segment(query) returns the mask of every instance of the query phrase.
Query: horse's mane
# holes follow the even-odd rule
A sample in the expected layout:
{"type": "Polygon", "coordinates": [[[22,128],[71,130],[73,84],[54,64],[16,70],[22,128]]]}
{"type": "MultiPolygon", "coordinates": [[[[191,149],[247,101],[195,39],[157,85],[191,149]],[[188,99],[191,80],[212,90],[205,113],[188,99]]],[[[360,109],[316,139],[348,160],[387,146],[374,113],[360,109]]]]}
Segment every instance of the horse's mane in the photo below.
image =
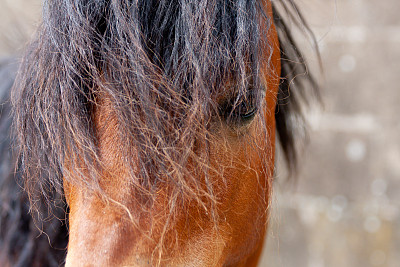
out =
{"type": "MultiPolygon", "coordinates": [[[[60,1],[47,0],[43,10],[43,21],[22,62],[12,93],[14,133],[18,170],[16,184],[11,170],[6,170],[8,176],[1,181],[0,234],[0,262],[4,256],[14,265],[23,266],[37,261],[41,265],[57,265],[64,259],[67,236],[66,224],[56,218],[64,219],[63,180],[81,184],[92,190],[102,191],[99,180],[102,164],[98,149],[96,132],[93,123],[93,114],[100,97],[110,98],[118,122],[117,135],[125,142],[120,154],[126,166],[138,166],[140,171],[129,169],[138,193],[151,199],[160,184],[175,184],[175,196],[183,196],[201,202],[206,209],[212,209],[214,198],[211,181],[202,186],[184,167],[188,159],[196,159],[196,172],[207,173],[207,143],[213,138],[207,125],[217,117],[235,124],[236,109],[248,100],[248,87],[254,94],[254,105],[261,106],[264,88],[260,80],[260,63],[270,57],[261,52],[262,41],[260,37],[269,31],[259,27],[259,15],[268,20],[259,1],[236,0],[194,1],[183,0],[103,1],[60,1]],[[215,102],[216,96],[225,96],[225,83],[229,79],[237,85],[230,89],[231,107],[215,102]],[[39,227],[49,234],[53,248],[48,246],[47,236],[36,237],[39,232],[33,220],[27,214],[29,207],[28,198],[34,215],[40,214],[39,227]],[[131,158],[133,148],[141,153],[131,158]],[[26,193],[19,193],[19,184],[25,188],[26,193]]],[[[282,80],[279,91],[276,118],[278,137],[289,167],[293,168],[296,162],[295,131],[303,122],[300,103],[305,101],[307,84],[314,88],[315,84],[283,18],[275,11],[274,20],[280,40],[282,63],[282,80]]],[[[281,1],[286,11],[298,18],[298,25],[306,25],[294,3],[281,1]]],[[[3,112],[0,123],[10,126],[10,119],[3,112]]],[[[10,109],[7,102],[2,108],[10,109]]]]}

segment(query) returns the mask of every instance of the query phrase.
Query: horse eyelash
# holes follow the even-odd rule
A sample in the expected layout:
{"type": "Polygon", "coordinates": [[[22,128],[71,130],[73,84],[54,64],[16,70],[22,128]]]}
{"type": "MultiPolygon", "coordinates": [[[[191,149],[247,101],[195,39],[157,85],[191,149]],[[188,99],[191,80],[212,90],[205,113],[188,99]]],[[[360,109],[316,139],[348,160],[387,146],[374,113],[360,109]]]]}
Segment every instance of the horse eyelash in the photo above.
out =
{"type": "Polygon", "coordinates": [[[220,107],[220,114],[229,124],[239,126],[246,125],[252,121],[259,110],[259,106],[255,100],[256,97],[252,91],[252,89],[248,89],[251,93],[244,99],[234,106],[233,102],[236,102],[237,97],[233,97],[220,107]]]}

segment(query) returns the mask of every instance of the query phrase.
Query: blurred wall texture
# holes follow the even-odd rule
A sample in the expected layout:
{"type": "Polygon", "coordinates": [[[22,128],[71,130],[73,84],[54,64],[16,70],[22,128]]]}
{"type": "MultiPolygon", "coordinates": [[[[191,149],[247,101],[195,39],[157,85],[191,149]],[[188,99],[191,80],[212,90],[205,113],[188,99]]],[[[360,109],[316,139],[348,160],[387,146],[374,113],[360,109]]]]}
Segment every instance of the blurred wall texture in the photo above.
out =
{"type": "MultiPolygon", "coordinates": [[[[278,167],[269,233],[261,266],[284,267],[333,267],[400,266],[400,93],[398,79],[400,75],[400,25],[398,0],[296,0],[315,33],[321,51],[324,73],[321,77],[322,93],[325,106],[323,110],[315,109],[307,111],[310,125],[310,141],[308,147],[300,159],[300,173],[295,182],[285,182],[284,172],[278,167]]],[[[0,0],[0,57],[18,53],[37,26],[40,15],[40,0],[0,0]]],[[[312,43],[304,42],[305,49],[312,50],[312,43]]],[[[318,61],[312,57],[308,60],[314,66],[318,61]]]]}
{"type": "Polygon", "coordinates": [[[279,183],[279,168],[275,191],[274,208],[263,266],[355,267],[376,266],[400,266],[400,95],[398,79],[400,71],[400,21],[398,0],[298,0],[297,2],[315,33],[321,51],[324,73],[322,84],[325,107],[323,111],[309,111],[308,116],[311,128],[309,146],[301,160],[301,168],[295,189],[288,183],[279,183]]]}

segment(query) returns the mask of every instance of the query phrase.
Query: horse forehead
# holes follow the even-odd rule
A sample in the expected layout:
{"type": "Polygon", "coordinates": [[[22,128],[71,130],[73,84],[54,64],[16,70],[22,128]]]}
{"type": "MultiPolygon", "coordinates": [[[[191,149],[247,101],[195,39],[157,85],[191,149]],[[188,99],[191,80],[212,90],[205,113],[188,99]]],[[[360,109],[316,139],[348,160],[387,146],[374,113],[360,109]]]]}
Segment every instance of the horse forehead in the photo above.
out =
{"type": "MultiPolygon", "coordinates": [[[[96,132],[96,137],[100,140],[99,145],[100,155],[107,166],[107,171],[109,175],[113,172],[121,177],[126,175],[125,170],[135,166],[124,166],[124,157],[121,153],[121,149],[125,144],[123,138],[115,131],[119,126],[117,116],[113,109],[113,101],[109,95],[102,94],[97,97],[97,104],[95,107],[93,115],[96,132]]],[[[279,83],[280,62],[279,49],[279,44],[274,26],[272,20],[268,22],[260,17],[261,27],[268,28],[268,34],[261,37],[265,39],[263,43],[265,44],[262,48],[268,56],[272,60],[265,60],[261,61],[261,66],[263,74],[264,83],[268,85],[274,85],[279,83]]],[[[222,94],[216,95],[215,102],[220,103],[227,95],[231,94],[235,83],[233,79],[226,77],[224,87],[229,90],[222,90],[222,94]]],[[[272,18],[272,8],[269,0],[262,0],[263,6],[261,7],[268,17],[272,18]]],[[[267,97],[268,106],[273,106],[275,101],[271,95],[275,95],[275,91],[267,97]]],[[[131,157],[138,157],[133,148],[131,157]]]]}

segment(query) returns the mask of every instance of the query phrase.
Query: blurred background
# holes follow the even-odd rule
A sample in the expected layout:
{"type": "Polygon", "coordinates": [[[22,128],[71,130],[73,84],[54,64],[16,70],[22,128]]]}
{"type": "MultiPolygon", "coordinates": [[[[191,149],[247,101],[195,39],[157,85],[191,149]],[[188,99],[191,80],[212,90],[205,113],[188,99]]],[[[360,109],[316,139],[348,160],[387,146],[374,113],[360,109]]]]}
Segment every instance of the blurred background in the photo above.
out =
{"type": "MultiPolygon", "coordinates": [[[[283,166],[278,165],[273,200],[273,206],[269,232],[260,266],[283,267],[333,267],[400,266],[400,87],[396,80],[400,77],[400,3],[396,0],[296,0],[299,6],[314,32],[321,52],[323,72],[320,76],[324,108],[312,108],[306,112],[310,127],[308,147],[300,157],[300,170],[297,178],[287,181],[283,166]]],[[[18,55],[38,24],[40,16],[40,0],[0,0],[0,58],[18,55]]],[[[312,43],[304,41],[301,45],[310,56],[308,60],[314,70],[319,62],[312,52],[312,43]]]]}
{"type": "MultiPolygon", "coordinates": [[[[309,110],[310,138],[308,147],[300,158],[300,176],[293,182],[286,182],[281,170],[278,166],[270,229],[262,266],[354,267],[375,266],[400,266],[400,87],[397,81],[400,77],[400,2],[396,0],[296,0],[314,32],[320,48],[323,66],[322,93],[325,106],[323,110],[309,110]]],[[[310,52],[313,46],[306,42],[302,45],[310,52]]],[[[315,66],[317,62],[313,57],[309,57],[310,63],[315,66]]]]}

